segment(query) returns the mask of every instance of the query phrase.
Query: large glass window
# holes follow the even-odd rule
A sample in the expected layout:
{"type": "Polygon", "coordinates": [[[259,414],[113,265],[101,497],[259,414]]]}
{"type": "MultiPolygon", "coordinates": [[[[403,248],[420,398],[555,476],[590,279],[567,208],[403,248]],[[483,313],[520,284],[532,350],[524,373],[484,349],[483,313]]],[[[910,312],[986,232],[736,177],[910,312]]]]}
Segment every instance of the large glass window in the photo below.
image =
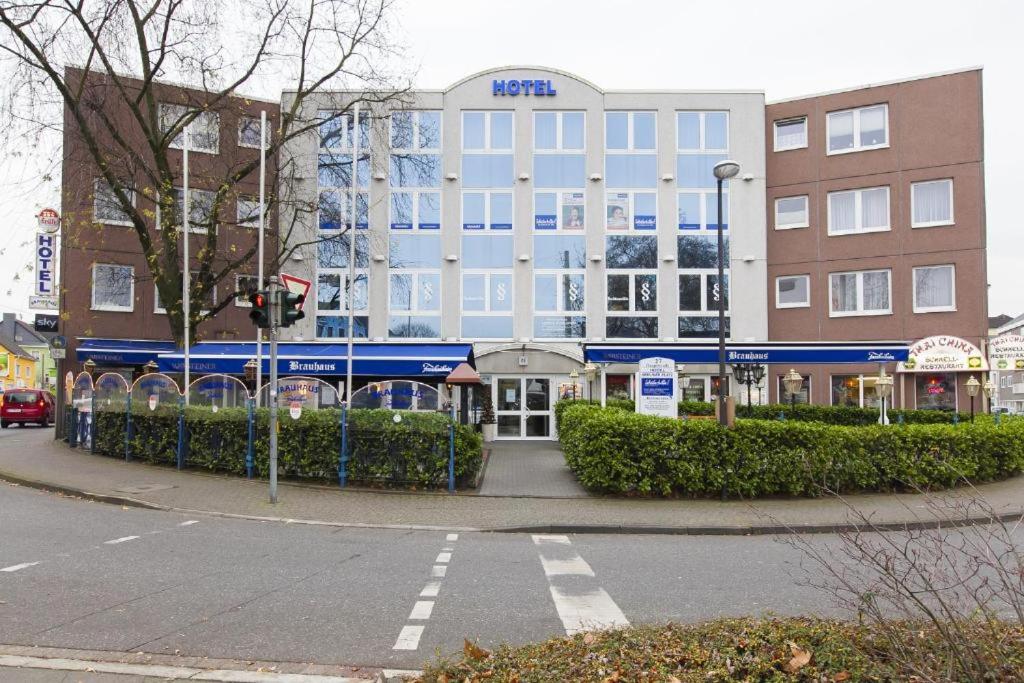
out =
{"type": "Polygon", "coordinates": [[[606,197],[606,209],[605,228],[610,231],[625,231],[632,230],[651,231],[656,230],[657,202],[656,193],[652,192],[620,191],[622,192],[607,192],[606,197]]]}
{"type": "MultiPolygon", "coordinates": [[[[94,209],[93,218],[94,222],[109,225],[119,225],[132,226],[131,219],[122,206],[114,192],[106,181],[99,179],[94,180],[94,209]]],[[[133,207],[136,200],[134,190],[128,189],[127,194],[133,207]]]]}
{"type": "Polygon", "coordinates": [[[134,269],[130,266],[111,264],[94,264],[92,268],[92,281],[91,304],[91,310],[129,312],[133,310],[134,294],[134,269]]]}
{"type": "Polygon", "coordinates": [[[809,275],[791,275],[789,276],[781,276],[776,278],[776,308],[796,308],[809,307],[809,275]]]}
{"type": "Polygon", "coordinates": [[[887,270],[830,273],[830,317],[870,315],[878,315],[891,313],[891,272],[887,270]]]}
{"type": "Polygon", "coordinates": [[[536,191],[534,195],[534,229],[539,230],[583,230],[585,225],[585,194],[580,191],[536,191]]]}
{"type": "Polygon", "coordinates": [[[684,111],[677,113],[677,151],[728,150],[728,112],[721,112],[684,111]]]}
{"type": "Polygon", "coordinates": [[[534,151],[545,151],[583,150],[585,146],[585,112],[534,111],[534,151]]]}
{"type": "Polygon", "coordinates": [[[802,116],[774,122],[774,152],[782,151],[807,147],[807,116],[802,116]]]}
{"type": "Polygon", "coordinates": [[[656,150],[656,112],[615,112],[606,112],[606,150],[622,151],[641,150],[656,150]]]}
{"type": "MultiPolygon", "coordinates": [[[[717,236],[711,235],[678,235],[677,240],[677,267],[681,269],[708,269],[717,270],[718,259],[717,248],[717,236]]],[[[729,261],[729,238],[723,238],[723,260],[727,267],[729,261]]]]}
{"type": "Polygon", "coordinates": [[[440,308],[441,286],[439,272],[398,272],[392,271],[389,275],[389,336],[400,338],[440,338],[440,308]]]}
{"type": "Polygon", "coordinates": [[[399,150],[412,152],[423,151],[434,151],[439,152],[441,148],[441,111],[399,111],[391,113],[390,126],[390,144],[393,151],[399,150]]]}
{"type": "Polygon", "coordinates": [[[389,207],[390,215],[389,225],[392,230],[438,230],[441,225],[441,187],[442,165],[440,150],[440,113],[428,111],[406,111],[392,113],[390,134],[391,148],[389,177],[391,190],[389,207]]]}
{"type": "Polygon", "coordinates": [[[606,112],[605,194],[605,228],[611,231],[646,230],[657,230],[657,202],[655,190],[657,186],[656,125],[656,115],[652,112],[606,112]]]}
{"type": "MultiPolygon", "coordinates": [[[[189,146],[190,152],[201,152],[215,154],[219,153],[219,115],[212,111],[201,111],[189,124],[189,146]]],[[[183,105],[160,103],[159,112],[161,131],[166,134],[181,123],[186,118],[195,114],[195,110],[183,105]]],[[[168,146],[174,149],[184,149],[184,133],[179,131],[168,146]]]]}
{"type": "Polygon", "coordinates": [[[880,399],[876,389],[877,377],[870,375],[848,375],[831,375],[831,401],[833,406],[876,408],[880,407],[880,399]]]}
{"type": "Polygon", "coordinates": [[[464,230],[511,230],[513,225],[513,200],[511,191],[463,191],[462,196],[462,225],[464,230]]]}
{"type": "Polygon", "coordinates": [[[462,236],[462,268],[470,269],[513,268],[513,240],[512,235],[502,234],[472,234],[462,236]]]}
{"type": "MultiPolygon", "coordinates": [[[[218,218],[214,214],[214,205],[218,194],[212,191],[189,188],[189,231],[193,233],[206,233],[210,228],[214,228],[218,218]]],[[[177,227],[181,226],[181,221],[184,211],[184,193],[183,188],[174,188],[174,213],[173,224],[177,227]]],[[[223,203],[217,209],[219,213],[223,208],[223,203]]],[[[161,221],[158,215],[157,225],[160,226],[161,221]]]]}
{"type": "Polygon", "coordinates": [[[867,107],[831,112],[827,116],[828,155],[874,149],[888,146],[888,109],[886,103],[867,107]]]}
{"type": "Polygon", "coordinates": [[[462,276],[462,337],[471,339],[486,338],[511,338],[513,334],[513,297],[511,272],[479,272],[464,270],[462,276]]]}
{"type": "Polygon", "coordinates": [[[539,338],[582,338],[586,336],[585,295],[585,268],[586,264],[585,239],[582,235],[537,235],[534,239],[534,337],[539,338]]]}
{"type": "Polygon", "coordinates": [[[912,183],[912,228],[929,227],[953,224],[953,181],[948,179],[912,183]]]}
{"type": "Polygon", "coordinates": [[[889,195],[889,187],[868,188],[828,193],[828,234],[833,235],[852,234],[890,230],[889,195]]]}
{"type": "Polygon", "coordinates": [[[956,373],[919,373],[914,375],[915,379],[915,408],[921,410],[932,410],[955,411],[957,407],[956,373]]]}
{"type": "Polygon", "coordinates": [[[608,235],[606,239],[606,253],[605,260],[607,269],[654,269],[658,268],[657,255],[657,237],[652,235],[608,235]]]}
{"type": "MultiPolygon", "coordinates": [[[[678,229],[683,230],[717,230],[718,215],[717,196],[717,191],[686,191],[677,193],[677,201],[678,229]]],[[[729,193],[723,189],[722,200],[722,206],[723,230],[727,230],[729,221],[729,193]]]]}
{"type": "Polygon", "coordinates": [[[915,313],[939,312],[956,310],[955,293],[955,267],[951,265],[938,265],[917,267],[913,268],[913,309],[915,313]]]}
{"type": "Polygon", "coordinates": [[[538,270],[553,269],[584,269],[586,265],[585,237],[576,235],[536,235],[534,239],[534,268],[538,270]]]}

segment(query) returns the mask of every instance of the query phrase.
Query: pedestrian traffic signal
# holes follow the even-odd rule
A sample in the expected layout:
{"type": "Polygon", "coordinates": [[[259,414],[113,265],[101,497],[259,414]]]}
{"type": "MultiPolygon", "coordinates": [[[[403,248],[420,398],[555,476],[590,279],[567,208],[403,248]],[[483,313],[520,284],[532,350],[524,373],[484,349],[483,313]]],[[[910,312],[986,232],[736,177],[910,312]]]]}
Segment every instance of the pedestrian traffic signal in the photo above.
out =
{"type": "Polygon", "coordinates": [[[250,294],[249,299],[252,309],[249,314],[250,318],[258,328],[262,328],[266,329],[271,327],[271,312],[270,297],[266,291],[258,291],[250,294]]]}
{"type": "Polygon", "coordinates": [[[290,292],[286,290],[280,290],[278,293],[278,298],[281,310],[281,316],[280,327],[288,327],[305,317],[304,313],[299,307],[304,301],[305,295],[290,292]]]}

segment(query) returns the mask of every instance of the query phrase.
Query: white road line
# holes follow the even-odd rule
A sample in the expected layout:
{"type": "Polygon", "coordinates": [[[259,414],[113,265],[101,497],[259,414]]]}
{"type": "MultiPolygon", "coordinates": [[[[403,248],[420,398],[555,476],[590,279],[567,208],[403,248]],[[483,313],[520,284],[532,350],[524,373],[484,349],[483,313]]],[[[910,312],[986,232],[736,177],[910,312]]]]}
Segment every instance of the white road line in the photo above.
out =
{"type": "Polygon", "coordinates": [[[436,558],[434,562],[440,564],[447,563],[451,561],[452,553],[450,552],[440,552],[436,558]]]}
{"type": "Polygon", "coordinates": [[[434,605],[434,601],[417,601],[414,606],[408,618],[410,620],[429,620],[434,605]]]}
{"type": "Polygon", "coordinates": [[[181,526],[181,527],[193,525],[198,523],[198,520],[190,520],[181,523],[177,526],[181,526]]]}
{"type": "Polygon", "coordinates": [[[571,635],[584,631],[628,626],[629,622],[611,597],[601,588],[581,594],[565,592],[551,584],[550,592],[567,635],[571,635]]]}
{"type": "Polygon", "coordinates": [[[535,545],[553,544],[568,545],[571,543],[567,535],[533,535],[532,538],[535,545]]]}
{"type": "Polygon", "coordinates": [[[446,537],[446,541],[457,541],[460,534],[456,533],[449,533],[446,537]]]}
{"type": "Polygon", "coordinates": [[[112,545],[121,543],[140,538],[138,535],[132,535],[111,540],[103,542],[105,544],[112,545]]]}
{"type": "Polygon", "coordinates": [[[579,555],[566,559],[550,559],[541,555],[540,558],[543,566],[544,572],[547,577],[558,576],[570,576],[568,575],[595,577],[595,575],[589,564],[579,555]]]}
{"type": "Polygon", "coordinates": [[[407,625],[404,626],[397,639],[393,649],[398,650],[416,650],[425,627],[424,625],[407,625]]]}
{"type": "Polygon", "coordinates": [[[4,568],[0,568],[0,572],[15,572],[28,567],[34,566],[40,564],[40,562],[28,562],[9,566],[4,568]]]}
{"type": "Polygon", "coordinates": [[[447,566],[443,565],[436,565],[432,567],[431,576],[435,578],[444,578],[446,575],[447,566]]]}
{"type": "Polygon", "coordinates": [[[455,549],[452,547],[444,547],[443,546],[442,551],[449,552],[451,552],[455,549]]]}
{"type": "Polygon", "coordinates": [[[441,581],[433,581],[428,583],[420,593],[419,597],[437,597],[441,586],[441,581]]]}

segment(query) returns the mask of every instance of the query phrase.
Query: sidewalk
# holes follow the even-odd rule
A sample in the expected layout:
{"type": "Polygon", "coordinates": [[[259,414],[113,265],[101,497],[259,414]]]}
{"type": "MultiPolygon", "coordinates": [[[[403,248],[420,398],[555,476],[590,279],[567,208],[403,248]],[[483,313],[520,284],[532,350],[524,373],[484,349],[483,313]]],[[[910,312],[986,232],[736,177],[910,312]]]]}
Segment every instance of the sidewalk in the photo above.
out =
{"type": "MultiPolygon", "coordinates": [[[[301,523],[390,528],[578,533],[750,534],[786,532],[789,528],[809,532],[829,532],[849,526],[850,511],[842,501],[829,498],[745,501],[624,499],[620,498],[545,498],[464,494],[387,492],[342,490],[333,487],[286,483],[280,484],[278,505],[267,502],[267,482],[142,464],[93,455],[52,439],[52,430],[14,428],[0,438],[0,479],[122,504],[301,523]]],[[[897,526],[929,519],[922,496],[912,494],[870,494],[846,499],[879,524],[897,526]]],[[[1012,480],[981,486],[978,490],[996,512],[1004,516],[1024,514],[1024,476],[1012,480]]],[[[501,457],[516,456],[511,452],[502,452],[501,457]]],[[[951,495],[970,495],[965,490],[951,495]]]]}

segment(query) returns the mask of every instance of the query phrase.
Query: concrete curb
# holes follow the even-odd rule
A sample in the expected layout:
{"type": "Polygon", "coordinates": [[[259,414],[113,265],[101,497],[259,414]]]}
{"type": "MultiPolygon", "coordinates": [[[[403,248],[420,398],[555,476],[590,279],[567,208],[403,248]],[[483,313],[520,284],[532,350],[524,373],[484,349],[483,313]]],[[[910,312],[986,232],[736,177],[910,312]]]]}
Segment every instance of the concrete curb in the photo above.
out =
{"type": "MultiPolygon", "coordinates": [[[[736,536],[845,533],[863,529],[865,525],[852,522],[827,524],[683,525],[673,526],[540,523],[525,525],[482,527],[455,525],[430,525],[341,522],[243,514],[220,511],[167,506],[133,498],[90,492],[76,488],[28,479],[0,471],[0,480],[17,485],[108,504],[171,512],[253,521],[344,528],[425,531],[542,534],[616,534],[639,535],[736,536]]],[[[925,530],[943,527],[962,527],[997,522],[1011,522],[1024,521],[1024,508],[990,517],[981,515],[957,520],[936,520],[918,519],[871,522],[872,529],[883,531],[925,530]]]]}

